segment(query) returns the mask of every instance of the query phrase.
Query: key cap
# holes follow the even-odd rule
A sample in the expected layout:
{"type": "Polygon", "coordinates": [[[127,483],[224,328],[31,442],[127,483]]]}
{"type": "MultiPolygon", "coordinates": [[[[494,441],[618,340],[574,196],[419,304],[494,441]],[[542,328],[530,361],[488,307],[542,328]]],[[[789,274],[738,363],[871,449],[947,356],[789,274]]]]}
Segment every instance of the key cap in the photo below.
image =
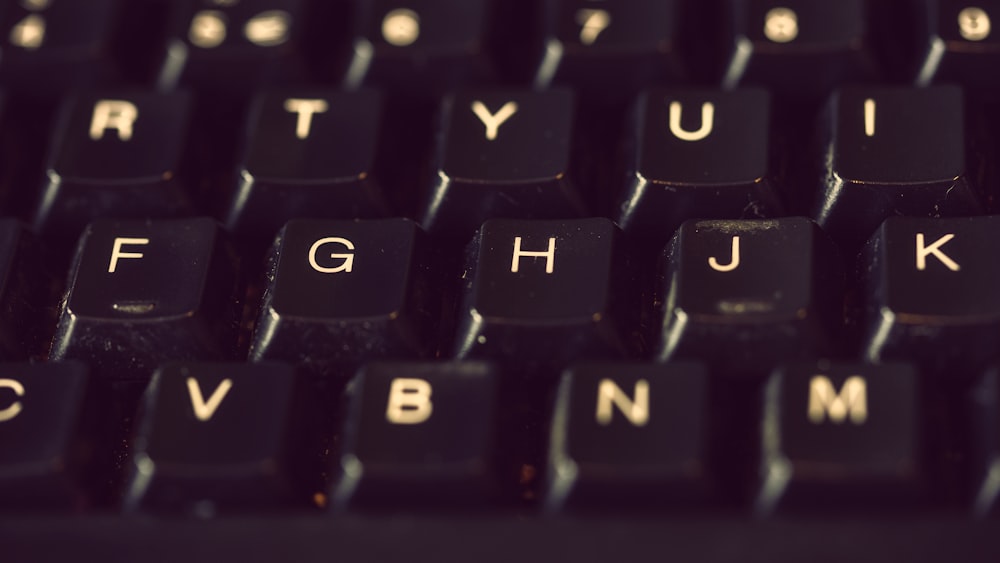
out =
{"type": "Polygon", "coordinates": [[[551,81],[570,84],[591,94],[606,95],[613,89],[624,95],[634,92],[646,84],[680,80],[685,74],[679,52],[679,24],[684,21],[678,2],[649,0],[624,3],[602,3],[589,0],[548,0],[540,5],[544,41],[546,52],[535,77],[536,84],[547,84],[551,81]]]}
{"type": "Polygon", "coordinates": [[[85,230],[78,249],[49,358],[57,361],[72,358],[88,361],[99,377],[118,380],[147,380],[160,362],[171,360],[219,360],[233,357],[242,310],[241,291],[237,275],[237,261],[222,232],[212,220],[205,218],[151,221],[95,221],[85,230]]]}
{"type": "Polygon", "coordinates": [[[375,0],[370,2],[356,2],[353,35],[353,52],[343,78],[343,84],[350,88],[369,83],[408,96],[440,96],[462,84],[478,83],[492,76],[494,71],[487,44],[489,36],[488,22],[489,4],[487,0],[375,0]]]}
{"type": "Polygon", "coordinates": [[[87,468],[94,457],[95,427],[86,367],[79,363],[0,364],[0,509],[23,509],[84,508],[89,499],[87,468]]]}
{"type": "Polygon", "coordinates": [[[228,205],[226,224],[228,228],[243,235],[272,238],[286,221],[298,217],[329,218],[343,219],[384,216],[387,212],[387,204],[376,169],[381,111],[381,99],[377,93],[288,90],[261,95],[256,101],[250,119],[248,144],[241,165],[239,186],[228,205]]]}
{"type": "Polygon", "coordinates": [[[460,321],[454,355],[458,358],[485,358],[511,365],[560,369],[575,358],[618,358],[635,350],[629,330],[634,326],[636,283],[633,267],[619,238],[620,232],[610,221],[601,218],[566,221],[532,221],[490,220],[485,223],[467,248],[460,321]]]}
{"type": "Polygon", "coordinates": [[[191,211],[191,200],[184,187],[185,164],[183,151],[187,138],[190,98],[185,94],[160,94],[148,92],[120,92],[104,95],[82,95],[66,102],[58,119],[46,165],[47,182],[34,211],[34,227],[45,235],[74,240],[87,223],[98,217],[143,218],[159,218],[177,216],[191,211]]]}
{"type": "Polygon", "coordinates": [[[244,0],[237,2],[214,0],[188,0],[173,4],[168,27],[165,53],[157,81],[160,89],[171,89],[183,84],[213,91],[246,92],[261,84],[287,81],[302,78],[305,62],[301,53],[304,2],[300,0],[244,0]]]}
{"type": "Polygon", "coordinates": [[[424,208],[422,224],[429,232],[468,238],[484,220],[493,217],[532,219],[568,218],[583,216],[585,210],[578,191],[570,177],[573,106],[573,96],[568,90],[554,89],[542,92],[518,91],[468,91],[449,98],[443,105],[442,134],[438,139],[437,155],[433,163],[435,180],[424,208]]]}
{"type": "Polygon", "coordinates": [[[664,252],[657,282],[657,308],[662,327],[659,337],[658,356],[661,361],[681,358],[705,360],[718,373],[730,376],[765,377],[780,361],[828,354],[837,340],[843,280],[838,253],[827,237],[808,218],[792,218],[746,221],[695,221],[684,223],[664,252]]]}
{"type": "Polygon", "coordinates": [[[144,396],[144,408],[134,443],[130,469],[131,477],[125,504],[129,510],[189,512],[205,517],[218,511],[274,508],[302,503],[304,497],[295,482],[294,454],[303,454],[296,446],[302,430],[297,423],[297,412],[302,400],[293,368],[278,364],[195,363],[172,363],[157,369],[144,396]]]}
{"type": "Polygon", "coordinates": [[[1000,269],[991,258],[994,248],[1000,249],[994,241],[1000,232],[1000,217],[987,216],[970,218],[931,219],[893,217],[886,220],[866,246],[861,260],[865,291],[866,355],[870,361],[908,360],[918,362],[925,371],[953,379],[977,375],[998,356],[1000,321],[1000,301],[994,289],[1000,281],[1000,269]]]}
{"type": "Polygon", "coordinates": [[[46,0],[22,0],[18,2],[8,0],[0,24],[0,48],[2,55],[0,66],[0,83],[5,89],[38,96],[50,96],[74,87],[81,87],[111,78],[116,70],[113,59],[112,40],[116,13],[114,0],[95,0],[84,3],[46,0]]]}
{"type": "Polygon", "coordinates": [[[14,219],[0,219],[0,357],[7,360],[23,359],[44,355],[54,326],[56,317],[54,305],[58,300],[59,284],[49,267],[49,257],[37,240],[14,219]]]}
{"type": "Polygon", "coordinates": [[[960,90],[949,85],[922,89],[846,87],[831,98],[824,127],[828,133],[824,141],[824,184],[812,212],[818,223],[837,240],[848,247],[858,247],[889,215],[938,216],[975,214],[981,209],[972,180],[978,175],[977,164],[966,162],[963,104],[960,90]]]}
{"type": "Polygon", "coordinates": [[[871,80],[878,76],[870,38],[872,32],[864,0],[847,0],[839,2],[813,2],[806,0],[729,0],[725,5],[724,21],[729,17],[732,27],[726,33],[731,49],[723,84],[727,87],[743,84],[760,84],[778,92],[781,96],[799,99],[820,99],[839,84],[871,80]]]}
{"type": "Polygon", "coordinates": [[[713,489],[709,455],[708,385],[706,369],[699,364],[682,363],[663,366],[636,364],[581,364],[567,371],[562,378],[552,416],[547,503],[547,508],[630,506],[660,507],[707,500],[713,489]]]}
{"type": "Polygon", "coordinates": [[[818,365],[794,365],[779,370],[767,384],[761,438],[761,483],[756,502],[757,512],[766,513],[777,509],[826,510],[851,506],[855,509],[885,507],[911,507],[925,493],[918,381],[914,370],[905,364],[865,365],[827,363],[818,365]]]}
{"type": "Polygon", "coordinates": [[[965,425],[961,434],[966,439],[967,465],[967,476],[970,477],[969,496],[974,513],[979,516],[988,516],[996,513],[1000,484],[995,476],[1000,469],[1000,419],[998,419],[1000,403],[1000,383],[996,367],[991,365],[975,382],[966,395],[962,411],[965,415],[962,421],[965,425]]]}
{"type": "Polygon", "coordinates": [[[981,89],[995,89],[1000,83],[990,70],[1000,61],[1000,41],[993,27],[994,21],[1000,14],[1000,3],[988,1],[971,3],[966,1],[946,0],[929,0],[918,4],[915,9],[918,49],[921,55],[917,60],[915,75],[917,84],[925,85],[931,82],[960,82],[966,86],[981,89]]]}
{"type": "Polygon", "coordinates": [[[617,222],[628,233],[635,234],[656,247],[662,247],[684,220],[699,218],[740,219],[759,218],[781,213],[782,206],[776,195],[775,176],[771,171],[770,140],[770,99],[766,92],[756,89],[721,91],[652,89],[640,96],[633,109],[625,136],[627,185],[616,201],[617,222]]]}
{"type": "Polygon", "coordinates": [[[344,221],[297,220],[288,223],[282,231],[270,258],[268,281],[250,355],[251,361],[280,360],[296,364],[310,373],[332,376],[351,376],[361,362],[379,358],[415,358],[428,356],[433,346],[435,320],[439,317],[425,234],[411,221],[404,218],[352,222],[344,221]]]}
{"type": "Polygon", "coordinates": [[[425,507],[483,504],[493,498],[496,492],[495,443],[495,405],[497,374],[492,366],[482,363],[380,363],[368,364],[348,388],[349,408],[339,460],[340,475],[334,487],[333,498],[338,507],[354,504],[385,506],[410,504],[425,507]]]}

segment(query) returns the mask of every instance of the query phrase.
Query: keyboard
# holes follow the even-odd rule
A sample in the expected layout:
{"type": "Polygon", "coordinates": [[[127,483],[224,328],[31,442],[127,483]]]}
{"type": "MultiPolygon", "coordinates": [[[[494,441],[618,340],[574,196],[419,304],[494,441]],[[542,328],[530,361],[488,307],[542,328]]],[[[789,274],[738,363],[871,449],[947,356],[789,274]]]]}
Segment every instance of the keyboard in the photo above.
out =
{"type": "Polygon", "coordinates": [[[941,0],[131,0],[2,0],[0,17],[0,553],[9,561],[94,560],[499,561],[524,560],[833,561],[1000,561],[1000,332],[999,99],[1000,3],[941,0]]]}

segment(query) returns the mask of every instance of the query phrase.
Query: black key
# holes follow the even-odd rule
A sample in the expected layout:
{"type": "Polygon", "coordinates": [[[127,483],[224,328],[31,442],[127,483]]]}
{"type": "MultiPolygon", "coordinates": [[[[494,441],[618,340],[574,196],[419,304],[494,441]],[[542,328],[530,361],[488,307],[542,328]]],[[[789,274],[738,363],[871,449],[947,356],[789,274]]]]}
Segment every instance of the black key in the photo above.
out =
{"type": "Polygon", "coordinates": [[[59,285],[57,279],[50,270],[47,255],[37,240],[14,219],[1,219],[0,224],[0,357],[10,360],[44,355],[55,323],[56,313],[54,305],[58,301],[59,285]]]}
{"type": "Polygon", "coordinates": [[[300,405],[294,369],[277,364],[175,363],[159,368],[146,391],[141,421],[134,442],[126,507],[133,509],[191,512],[204,516],[229,509],[272,508],[301,502],[305,497],[296,488],[292,454],[301,453],[295,446],[302,429],[295,424],[300,405]]]}
{"type": "Polygon", "coordinates": [[[493,499],[497,489],[494,445],[496,430],[495,410],[497,374],[487,363],[374,363],[365,367],[348,389],[350,403],[339,461],[340,475],[333,492],[334,503],[342,507],[348,504],[389,505],[413,504],[430,508],[452,505],[477,505],[493,499]]]}
{"type": "Polygon", "coordinates": [[[913,369],[903,364],[889,364],[877,366],[827,363],[818,365],[796,365],[779,370],[767,384],[761,435],[760,489],[756,501],[757,511],[766,513],[776,509],[827,510],[834,508],[868,509],[895,505],[909,507],[924,494],[923,437],[921,428],[918,381],[913,369]]]}
{"type": "Polygon", "coordinates": [[[678,49],[680,25],[684,20],[676,0],[643,0],[624,3],[603,3],[590,0],[548,0],[540,5],[546,55],[539,67],[535,83],[546,84],[552,80],[573,85],[589,94],[608,95],[610,90],[627,95],[647,84],[681,79],[685,74],[678,49]]]}
{"type": "Polygon", "coordinates": [[[713,490],[709,456],[708,377],[702,365],[681,363],[662,366],[633,364],[581,364],[563,375],[552,417],[547,505],[551,510],[566,506],[659,506],[708,500],[713,490]]]}
{"type": "Polygon", "coordinates": [[[69,280],[69,285],[50,355],[53,360],[74,358],[88,361],[102,378],[147,380],[159,363],[166,360],[227,359],[234,355],[242,305],[235,256],[215,222],[205,218],[196,219],[122,222],[103,220],[92,223],[83,233],[69,280]]]}
{"type": "Polygon", "coordinates": [[[733,92],[653,89],[644,93],[634,106],[626,133],[627,187],[616,202],[617,223],[627,232],[639,234],[646,241],[662,246],[684,220],[697,218],[740,219],[760,218],[780,213],[782,207],[776,196],[769,149],[770,133],[770,100],[766,92],[755,89],[737,90],[733,92]]]}
{"type": "Polygon", "coordinates": [[[729,37],[731,52],[723,83],[727,88],[739,84],[762,84],[781,95],[799,99],[819,99],[839,84],[874,79],[878,74],[872,51],[871,37],[873,33],[864,0],[846,0],[838,2],[813,2],[809,0],[727,0],[724,25],[733,25],[729,37]]]}
{"type": "Polygon", "coordinates": [[[0,509],[83,508],[89,500],[88,465],[93,461],[95,437],[94,410],[88,406],[88,373],[85,365],[73,363],[12,364],[0,364],[0,509]]]}
{"type": "Polygon", "coordinates": [[[571,221],[533,221],[491,220],[486,222],[468,247],[464,273],[462,311],[455,352],[457,358],[485,358],[518,366],[534,366],[559,369],[575,358],[617,358],[635,350],[628,330],[634,328],[636,282],[632,265],[622,245],[618,229],[607,219],[582,219],[571,221]]]}
{"type": "Polygon", "coordinates": [[[657,303],[662,303],[662,329],[659,339],[659,359],[687,358],[704,360],[720,373],[738,376],[764,376],[779,362],[793,358],[807,358],[830,353],[837,334],[843,283],[839,256],[830,240],[809,220],[801,217],[771,220],[739,221],[702,221],[685,223],[665,251],[657,285],[657,303]]]}
{"type": "Polygon", "coordinates": [[[386,215],[387,207],[380,180],[375,171],[378,156],[381,98],[374,92],[285,91],[268,93],[257,98],[250,118],[248,143],[240,170],[240,183],[226,210],[226,224],[229,229],[245,235],[271,238],[284,223],[293,218],[336,218],[345,219],[386,215]]]}
{"type": "Polygon", "coordinates": [[[925,0],[915,5],[918,34],[918,48],[921,54],[917,61],[915,73],[917,83],[923,85],[932,82],[959,82],[969,87],[995,89],[1000,83],[992,70],[1000,61],[1000,38],[993,26],[1000,13],[1000,2],[989,0],[971,3],[963,0],[925,0]]]}
{"type": "Polygon", "coordinates": [[[307,220],[291,221],[281,232],[270,259],[268,282],[250,356],[251,360],[281,360],[297,364],[312,373],[331,375],[352,375],[360,363],[368,359],[419,357],[428,355],[434,343],[433,319],[437,318],[432,280],[429,276],[429,257],[423,232],[407,218],[355,222],[307,220]]]}
{"type": "Polygon", "coordinates": [[[827,134],[822,151],[825,156],[824,185],[812,211],[818,223],[837,240],[849,246],[859,245],[890,215],[931,216],[975,214],[981,209],[972,181],[979,173],[967,165],[962,93],[957,87],[940,86],[922,89],[849,87],[841,90],[831,98],[822,128],[827,134]]]}
{"type": "Polygon", "coordinates": [[[75,238],[89,221],[99,217],[138,218],[158,218],[175,216],[191,212],[191,200],[184,186],[184,148],[187,140],[190,99],[186,94],[166,94],[128,92],[105,95],[84,95],[66,101],[58,119],[46,165],[47,184],[35,209],[34,223],[37,230],[63,238],[75,238]]]}
{"type": "Polygon", "coordinates": [[[1000,269],[990,257],[1000,250],[1000,217],[986,216],[972,218],[926,219],[893,217],[886,220],[866,246],[860,266],[864,276],[866,299],[866,356],[873,361],[912,359],[927,371],[951,378],[980,374],[988,363],[997,359],[1000,345],[1000,299],[995,290],[1000,281],[1000,269]]]}
{"type": "Polygon", "coordinates": [[[172,4],[165,54],[158,78],[160,88],[172,88],[183,84],[209,90],[244,93],[261,84],[299,79],[304,74],[305,60],[301,53],[304,17],[302,0],[244,0],[237,2],[220,2],[212,0],[188,0],[172,4]]]}
{"type": "Polygon", "coordinates": [[[555,89],[542,92],[520,91],[490,91],[460,93],[448,99],[442,109],[443,115],[433,171],[435,179],[423,213],[422,225],[429,231],[468,237],[485,220],[492,217],[535,219],[578,217],[585,213],[579,193],[570,176],[573,129],[573,95],[567,90],[555,89]]]}
{"type": "Polygon", "coordinates": [[[355,2],[353,53],[343,79],[345,86],[354,87],[364,84],[375,84],[408,96],[438,96],[462,84],[476,83],[492,76],[494,72],[488,48],[489,2],[484,0],[375,0],[367,2],[355,2]]]}
{"type": "Polygon", "coordinates": [[[117,2],[113,0],[95,0],[84,3],[68,1],[34,0],[8,1],[4,2],[5,12],[0,20],[0,48],[2,55],[0,66],[0,83],[6,89],[34,95],[50,96],[74,87],[82,87],[112,76],[114,71],[112,44],[117,2]]]}
{"type": "Polygon", "coordinates": [[[963,429],[962,436],[966,438],[968,476],[970,480],[969,492],[974,512],[980,516],[997,514],[1000,497],[1000,482],[997,478],[1000,465],[1000,383],[996,366],[991,366],[970,390],[963,405],[964,421],[966,425],[963,429]]]}

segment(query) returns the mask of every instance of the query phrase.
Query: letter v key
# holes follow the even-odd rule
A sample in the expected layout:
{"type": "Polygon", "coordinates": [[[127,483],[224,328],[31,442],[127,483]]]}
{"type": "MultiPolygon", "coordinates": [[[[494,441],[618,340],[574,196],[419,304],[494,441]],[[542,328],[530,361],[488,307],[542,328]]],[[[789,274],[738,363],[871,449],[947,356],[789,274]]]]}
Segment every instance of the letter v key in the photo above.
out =
{"type": "Polygon", "coordinates": [[[232,380],[227,378],[222,381],[206,402],[204,398],[198,382],[195,378],[189,377],[186,381],[191,400],[194,413],[197,419],[204,422],[210,420],[226,395],[233,385],[232,380]]]}

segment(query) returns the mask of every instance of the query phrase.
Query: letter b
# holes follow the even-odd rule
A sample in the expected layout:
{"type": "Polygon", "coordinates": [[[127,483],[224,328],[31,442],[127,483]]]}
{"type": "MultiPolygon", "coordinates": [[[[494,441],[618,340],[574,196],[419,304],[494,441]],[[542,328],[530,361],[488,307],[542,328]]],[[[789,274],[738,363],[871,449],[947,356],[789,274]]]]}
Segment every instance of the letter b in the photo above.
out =
{"type": "Polygon", "coordinates": [[[430,418],[433,408],[430,398],[432,393],[432,386],[425,380],[414,378],[395,378],[391,383],[386,413],[386,419],[393,424],[403,424],[410,425],[423,423],[430,418]]]}

